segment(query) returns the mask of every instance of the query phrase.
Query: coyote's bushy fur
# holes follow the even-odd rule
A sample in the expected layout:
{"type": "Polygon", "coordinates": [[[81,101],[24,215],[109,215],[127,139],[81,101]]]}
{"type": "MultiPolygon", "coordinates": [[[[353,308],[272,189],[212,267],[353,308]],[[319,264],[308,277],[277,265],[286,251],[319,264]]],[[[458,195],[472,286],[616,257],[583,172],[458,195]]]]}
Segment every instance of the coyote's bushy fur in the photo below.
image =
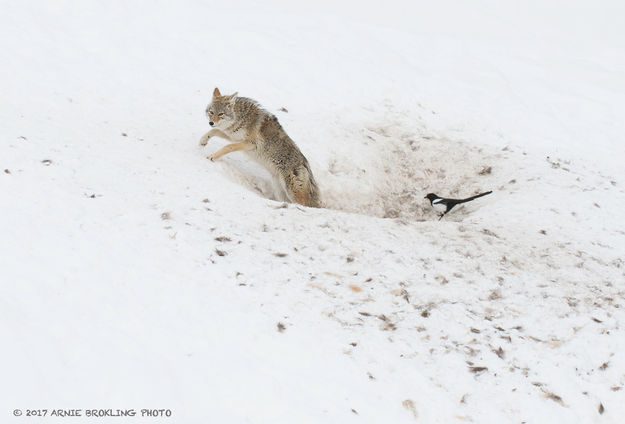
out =
{"type": "Polygon", "coordinates": [[[226,96],[222,96],[218,88],[214,88],[212,101],[205,110],[212,129],[201,138],[200,143],[204,147],[212,136],[218,136],[234,142],[225,146],[216,152],[208,156],[211,162],[226,154],[237,151],[246,151],[261,162],[272,174],[291,202],[296,202],[305,206],[320,207],[319,191],[307,160],[290,137],[286,133],[275,116],[262,108],[258,103],[251,99],[243,97],[238,97],[236,93],[226,96]]]}

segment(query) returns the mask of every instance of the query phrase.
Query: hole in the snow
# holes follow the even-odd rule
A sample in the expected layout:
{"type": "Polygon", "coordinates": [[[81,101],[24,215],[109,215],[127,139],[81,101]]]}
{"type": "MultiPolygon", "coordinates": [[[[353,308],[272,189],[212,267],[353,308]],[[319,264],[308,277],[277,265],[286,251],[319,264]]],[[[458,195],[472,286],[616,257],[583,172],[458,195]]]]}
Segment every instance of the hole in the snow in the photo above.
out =
{"type": "MultiPolygon", "coordinates": [[[[415,221],[438,219],[424,195],[433,192],[443,197],[464,198],[484,191],[495,190],[498,185],[499,164],[502,158],[500,152],[488,154],[484,149],[450,139],[403,128],[397,125],[389,126],[371,125],[361,130],[360,145],[351,152],[336,153],[329,161],[326,172],[317,172],[326,207],[351,212],[386,218],[396,218],[415,221]]],[[[452,214],[457,217],[464,216],[463,207],[457,207],[452,214]]],[[[447,217],[454,219],[451,214],[447,217]]]]}

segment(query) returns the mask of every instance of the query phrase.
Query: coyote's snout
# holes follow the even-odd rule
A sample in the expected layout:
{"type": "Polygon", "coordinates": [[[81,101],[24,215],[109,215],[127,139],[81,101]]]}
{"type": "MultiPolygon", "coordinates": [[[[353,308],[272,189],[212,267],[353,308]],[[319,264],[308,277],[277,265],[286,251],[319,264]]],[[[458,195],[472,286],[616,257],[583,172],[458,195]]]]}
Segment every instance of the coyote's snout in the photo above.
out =
{"type": "Polygon", "coordinates": [[[258,159],[271,173],[290,201],[299,203],[305,206],[320,207],[319,191],[307,160],[290,137],[286,133],[274,115],[263,109],[258,103],[251,99],[239,96],[235,93],[231,95],[222,96],[218,88],[214,88],[212,102],[207,106],[206,113],[212,129],[201,138],[200,143],[204,147],[212,136],[219,136],[232,142],[207,157],[213,161],[226,154],[237,151],[244,151],[258,159]]]}

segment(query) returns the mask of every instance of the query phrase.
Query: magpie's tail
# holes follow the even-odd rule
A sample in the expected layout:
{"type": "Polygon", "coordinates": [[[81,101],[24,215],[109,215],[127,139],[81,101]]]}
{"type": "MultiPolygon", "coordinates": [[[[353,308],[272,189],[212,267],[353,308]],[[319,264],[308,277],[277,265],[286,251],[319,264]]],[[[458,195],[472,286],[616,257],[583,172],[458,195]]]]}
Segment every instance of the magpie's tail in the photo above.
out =
{"type": "Polygon", "coordinates": [[[475,199],[492,193],[492,191],[486,191],[488,192],[481,193],[468,198],[463,199],[457,203],[463,203],[468,202],[475,199]]]}

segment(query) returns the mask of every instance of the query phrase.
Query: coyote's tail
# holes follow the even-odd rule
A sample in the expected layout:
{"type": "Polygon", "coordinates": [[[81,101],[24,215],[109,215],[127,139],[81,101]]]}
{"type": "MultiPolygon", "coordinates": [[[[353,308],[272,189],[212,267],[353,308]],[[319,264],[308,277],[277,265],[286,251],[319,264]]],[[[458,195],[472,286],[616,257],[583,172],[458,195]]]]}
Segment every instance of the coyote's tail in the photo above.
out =
{"type": "Polygon", "coordinates": [[[310,206],[315,207],[322,207],[319,190],[318,186],[314,178],[309,165],[306,160],[306,162],[304,165],[308,175],[306,181],[307,186],[306,187],[306,191],[310,202],[310,206]]]}

